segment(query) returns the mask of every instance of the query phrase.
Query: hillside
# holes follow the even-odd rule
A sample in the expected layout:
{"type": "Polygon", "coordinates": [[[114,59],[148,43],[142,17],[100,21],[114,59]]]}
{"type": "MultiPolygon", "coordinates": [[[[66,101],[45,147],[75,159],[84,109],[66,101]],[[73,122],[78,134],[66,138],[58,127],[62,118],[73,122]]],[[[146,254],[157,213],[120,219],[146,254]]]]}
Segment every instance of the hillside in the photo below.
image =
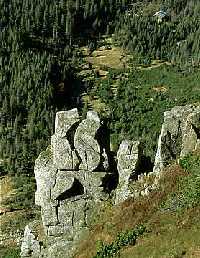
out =
{"type": "Polygon", "coordinates": [[[115,157],[109,146],[110,136],[105,126],[95,111],[88,111],[85,119],[80,117],[76,108],[71,110],[57,112],[55,120],[55,131],[51,138],[51,144],[46,150],[42,152],[36,160],[34,170],[36,182],[35,203],[41,210],[41,215],[33,221],[29,221],[25,228],[21,248],[21,257],[64,257],[68,258],[77,257],[88,257],[95,258],[123,256],[156,257],[175,257],[180,254],[189,257],[191,252],[198,252],[199,244],[198,230],[199,224],[198,216],[199,208],[199,155],[200,147],[199,143],[200,111],[200,105],[187,105],[183,106],[177,106],[164,113],[164,120],[159,137],[153,169],[149,164],[149,160],[145,157],[141,142],[128,140],[123,140],[120,144],[115,157]],[[146,246],[146,241],[154,241],[155,247],[146,246]],[[188,234],[190,230],[192,235],[190,240],[188,234]],[[141,250],[137,245],[141,243],[141,250]],[[156,247],[160,242],[160,248],[156,247]]]}
{"type": "MultiPolygon", "coordinates": [[[[19,249],[24,228],[28,221],[38,218],[41,214],[34,204],[34,195],[36,184],[33,171],[36,158],[50,143],[50,136],[54,131],[54,119],[57,111],[77,108],[81,117],[85,118],[88,110],[95,110],[108,129],[110,136],[110,150],[115,159],[120,144],[123,140],[140,141],[143,145],[147,172],[153,167],[157,143],[163,119],[163,113],[175,106],[200,102],[200,22],[199,18],[200,4],[197,0],[142,0],[97,0],[55,1],[45,0],[39,1],[23,0],[2,0],[0,4],[0,104],[0,183],[1,210],[8,209],[8,212],[1,212],[1,235],[11,235],[0,243],[0,257],[19,257],[19,249]],[[20,241],[13,241],[16,231],[20,241]]],[[[196,233],[199,223],[195,218],[198,213],[199,205],[188,209],[169,214],[160,212],[160,205],[167,197],[154,195],[152,199],[159,205],[155,209],[148,203],[151,215],[141,215],[144,219],[141,223],[146,225],[147,218],[152,229],[157,222],[157,217],[161,217],[158,227],[159,233],[153,231],[143,235],[138,246],[122,248],[121,253],[122,257],[131,257],[132,253],[139,257],[145,257],[142,248],[152,250],[152,257],[198,257],[199,240],[196,233]],[[176,226],[185,221],[181,235],[177,231],[177,242],[170,242],[170,232],[176,232],[176,226]],[[167,253],[167,247],[172,243],[172,253],[167,253]],[[171,228],[169,232],[165,229],[165,223],[171,228]],[[157,244],[152,249],[148,242],[157,244]],[[189,230],[194,238],[188,239],[189,230]],[[162,241],[166,235],[167,242],[162,241]],[[162,243],[164,247],[158,248],[162,243]]],[[[100,224],[94,224],[94,234],[91,227],[90,238],[99,232],[103,240],[114,241],[117,234],[117,229],[110,233],[100,224]]],[[[90,254],[95,255],[95,240],[92,244],[85,239],[88,250],[84,253],[84,243],[76,257],[86,257],[90,254]]],[[[115,227],[110,220],[116,210],[108,209],[103,216],[106,227],[115,227]]],[[[123,203],[128,208],[132,209],[139,204],[132,202],[123,203]]],[[[174,175],[185,175],[181,168],[177,165],[174,175]]],[[[169,178],[169,183],[176,193],[179,188],[178,178],[175,187],[169,178]]],[[[123,231],[127,228],[125,219],[118,230],[123,231]]],[[[130,231],[136,224],[129,227],[130,231]]]]}
{"type": "Polygon", "coordinates": [[[96,219],[90,230],[89,234],[80,242],[80,246],[77,251],[75,258],[84,258],[119,257],[110,243],[116,243],[117,235],[123,232],[127,234],[137,226],[142,225],[146,227],[146,232],[137,239],[136,243],[130,241],[119,249],[120,257],[127,258],[131,258],[135,257],[139,258],[150,257],[156,258],[183,257],[192,258],[190,257],[198,258],[200,245],[199,230],[200,225],[199,214],[199,203],[198,199],[199,191],[198,189],[199,181],[195,179],[195,171],[199,170],[198,164],[199,156],[187,157],[187,170],[185,170],[180,165],[174,164],[166,169],[165,174],[161,181],[160,187],[158,191],[149,195],[148,197],[141,197],[135,201],[130,199],[126,201],[119,206],[112,208],[107,206],[96,219]],[[107,248],[107,255],[103,255],[103,248],[98,248],[98,242],[102,241],[107,248]],[[191,193],[187,192],[191,189],[192,180],[194,188],[191,193]],[[196,164],[192,164],[195,160],[196,164]],[[99,256],[97,254],[99,249],[99,256]]]}
{"type": "MultiPolygon", "coordinates": [[[[93,58],[93,51],[102,46],[110,47],[119,50],[108,60],[102,60],[98,65],[119,74],[119,80],[110,83],[114,85],[124,78],[123,72],[127,73],[126,69],[149,65],[157,60],[171,63],[177,75],[193,77],[192,73],[199,67],[199,3],[193,0],[165,1],[98,1],[57,1],[53,3],[47,0],[33,2],[29,0],[23,1],[16,1],[10,0],[1,2],[0,14],[2,18],[1,23],[1,57],[0,61],[1,69],[1,104],[0,108],[1,116],[1,169],[3,174],[32,174],[34,160],[41,150],[41,146],[47,146],[47,140],[53,129],[52,123],[57,110],[66,109],[78,106],[80,110],[84,109],[82,101],[78,100],[80,95],[89,91],[99,80],[98,72],[94,69],[86,77],[79,74],[85,61],[80,47],[88,47],[90,56],[86,59],[91,63],[97,62],[93,58]],[[161,10],[166,14],[162,21],[158,21],[159,17],[154,15],[161,10]],[[121,52],[122,56],[114,61],[119,65],[112,65],[112,61],[121,52]],[[107,34],[111,41],[102,40],[102,36],[107,34]]],[[[112,95],[108,85],[100,89],[104,103],[108,95],[112,95]]],[[[165,75],[161,73],[158,78],[158,84],[152,87],[165,87],[165,75]]],[[[141,75],[136,73],[135,77],[136,81],[129,79],[134,87],[138,87],[137,79],[141,75]]],[[[183,79],[182,85],[189,84],[183,79]]],[[[194,92],[194,102],[198,98],[194,92]]],[[[197,77],[194,73],[194,82],[197,77]]],[[[108,105],[108,110],[113,108],[108,105]]],[[[96,92],[91,94],[96,96],[96,92]]]]}

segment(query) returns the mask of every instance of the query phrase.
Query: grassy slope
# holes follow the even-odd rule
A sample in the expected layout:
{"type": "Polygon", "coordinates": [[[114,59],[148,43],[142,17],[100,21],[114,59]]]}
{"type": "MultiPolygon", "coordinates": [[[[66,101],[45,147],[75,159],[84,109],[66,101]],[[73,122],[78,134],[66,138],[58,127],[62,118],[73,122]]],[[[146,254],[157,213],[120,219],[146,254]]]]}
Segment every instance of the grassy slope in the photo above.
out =
{"type": "Polygon", "coordinates": [[[6,176],[0,178],[0,208],[1,212],[0,217],[0,257],[5,258],[13,258],[20,257],[20,247],[18,241],[23,234],[25,226],[36,216],[36,207],[34,207],[33,201],[35,185],[33,178],[14,177],[10,177],[6,176]],[[18,239],[15,237],[18,236],[18,239]]]}
{"type": "Polygon", "coordinates": [[[182,184],[182,179],[187,181],[191,176],[178,165],[172,165],[171,167],[167,168],[161,181],[160,188],[157,192],[153,193],[147,198],[142,197],[135,201],[131,199],[126,201],[117,207],[107,208],[104,211],[91,228],[87,236],[82,240],[75,256],[75,258],[92,258],[96,253],[96,248],[97,240],[102,240],[106,243],[113,241],[116,237],[117,233],[129,229],[136,227],[136,225],[141,224],[147,226],[148,232],[136,242],[136,246],[128,246],[120,251],[120,258],[148,258],[191,257],[200,257],[200,236],[199,232],[200,226],[200,205],[179,209],[174,209],[173,205],[168,208],[164,208],[163,203],[167,203],[172,193],[178,193],[182,184]]]}
{"type": "Polygon", "coordinates": [[[152,228],[152,232],[139,241],[136,246],[125,248],[121,254],[121,258],[139,258],[150,257],[154,258],[169,257],[200,257],[200,236],[199,232],[200,228],[200,221],[198,217],[200,211],[200,207],[196,208],[185,211],[182,215],[170,212],[162,214],[157,213],[150,219],[149,224],[150,228],[152,228]]]}

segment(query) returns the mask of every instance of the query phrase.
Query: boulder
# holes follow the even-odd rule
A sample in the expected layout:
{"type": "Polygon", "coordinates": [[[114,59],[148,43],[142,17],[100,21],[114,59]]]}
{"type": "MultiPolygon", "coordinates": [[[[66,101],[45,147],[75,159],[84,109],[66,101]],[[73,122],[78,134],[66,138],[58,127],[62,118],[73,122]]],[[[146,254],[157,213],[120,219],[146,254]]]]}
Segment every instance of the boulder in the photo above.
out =
{"type": "Polygon", "coordinates": [[[54,165],[58,168],[56,169],[61,169],[74,170],[78,169],[79,161],[78,157],[75,150],[72,149],[68,140],[67,137],[59,138],[56,134],[51,137],[51,143],[53,154],[53,159],[54,165]]]}

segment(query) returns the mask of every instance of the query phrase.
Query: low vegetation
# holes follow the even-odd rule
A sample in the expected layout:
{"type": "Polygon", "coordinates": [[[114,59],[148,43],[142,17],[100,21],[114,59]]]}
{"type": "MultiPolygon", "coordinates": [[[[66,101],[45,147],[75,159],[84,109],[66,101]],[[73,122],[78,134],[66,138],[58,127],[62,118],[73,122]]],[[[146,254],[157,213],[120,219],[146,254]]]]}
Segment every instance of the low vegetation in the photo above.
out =
{"type": "Polygon", "coordinates": [[[20,249],[12,248],[5,248],[7,247],[3,248],[0,250],[0,253],[1,257],[6,258],[19,258],[20,256],[20,249]]]}
{"type": "Polygon", "coordinates": [[[114,241],[110,244],[104,244],[101,240],[98,244],[97,253],[93,258],[97,258],[112,257],[116,256],[120,251],[123,247],[130,245],[135,245],[136,241],[137,240],[139,236],[143,235],[146,230],[146,228],[142,225],[141,225],[136,228],[137,229],[128,230],[125,232],[120,232],[117,236],[116,240],[114,241]]]}
{"type": "Polygon", "coordinates": [[[200,238],[199,234],[200,224],[199,214],[200,210],[199,201],[200,201],[199,186],[200,181],[199,176],[200,163],[199,154],[192,154],[181,160],[180,165],[174,164],[166,168],[160,181],[160,185],[159,189],[152,193],[147,197],[140,197],[136,200],[130,199],[116,207],[112,208],[108,206],[102,213],[100,217],[92,226],[87,236],[81,240],[80,246],[74,258],[113,257],[132,258],[136,257],[139,258],[150,257],[154,258],[183,257],[199,257],[200,252],[200,238]],[[135,238],[135,230],[138,225],[143,225],[142,233],[139,238],[135,238]],[[118,244],[118,236],[122,236],[126,244],[118,244]],[[129,234],[133,237],[134,241],[126,241],[129,234]]]}
{"type": "Polygon", "coordinates": [[[189,155],[180,160],[180,164],[183,169],[187,172],[187,176],[180,179],[177,191],[176,193],[172,193],[169,197],[167,201],[164,206],[169,209],[174,210],[172,209],[177,210],[188,209],[196,207],[199,203],[200,199],[200,157],[198,156],[193,155],[189,155]]]}
{"type": "Polygon", "coordinates": [[[23,236],[24,229],[28,222],[36,218],[37,214],[37,210],[34,206],[34,199],[35,183],[34,178],[31,178],[23,176],[13,177],[5,176],[0,179],[0,196],[1,200],[0,229],[0,236],[2,240],[0,244],[0,257],[7,258],[15,258],[20,257],[20,241],[23,236]]]}
{"type": "Polygon", "coordinates": [[[115,151],[117,150],[119,144],[123,139],[140,140],[144,143],[146,156],[150,156],[153,162],[157,145],[157,141],[160,131],[164,112],[177,105],[184,105],[188,103],[198,103],[200,100],[200,83],[199,70],[196,70],[191,73],[187,72],[184,72],[166,64],[162,64],[161,66],[151,69],[144,69],[142,70],[135,66],[123,71],[110,69],[106,79],[102,80],[97,78],[88,93],[91,103],[97,98],[102,105],[96,108],[101,117],[107,120],[111,135],[111,142],[115,151]]]}

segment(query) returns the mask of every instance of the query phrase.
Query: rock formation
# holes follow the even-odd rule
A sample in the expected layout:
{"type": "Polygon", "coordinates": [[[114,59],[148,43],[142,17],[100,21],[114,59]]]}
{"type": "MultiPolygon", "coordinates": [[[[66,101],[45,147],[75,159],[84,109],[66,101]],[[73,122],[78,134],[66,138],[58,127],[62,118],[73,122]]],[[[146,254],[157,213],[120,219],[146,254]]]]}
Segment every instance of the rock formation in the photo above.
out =
{"type": "Polygon", "coordinates": [[[37,229],[36,231],[37,225],[37,221],[30,223],[25,227],[24,236],[24,240],[26,240],[27,241],[23,241],[21,247],[21,255],[24,257],[39,257],[41,253],[41,246],[37,238],[37,229]]]}
{"type": "MultiPolygon", "coordinates": [[[[41,214],[44,231],[47,238],[49,248],[42,252],[42,247],[40,256],[55,257],[63,257],[61,253],[65,253],[65,257],[68,257],[72,249],[72,243],[79,239],[79,235],[86,229],[90,221],[91,215],[96,204],[108,199],[111,189],[109,189],[109,181],[114,176],[114,172],[109,172],[108,156],[104,146],[98,142],[98,131],[101,125],[99,117],[95,112],[89,111],[85,120],[81,121],[77,109],[67,111],[61,111],[56,114],[55,127],[55,133],[51,138],[51,144],[46,151],[42,152],[36,160],[34,169],[37,186],[37,190],[35,194],[35,203],[41,207],[41,214]]],[[[38,244],[36,239],[30,229],[28,225],[25,230],[24,238],[21,255],[22,257],[37,256],[38,252],[38,244]]]]}
{"type": "Polygon", "coordinates": [[[153,172],[160,173],[166,165],[167,166],[173,160],[175,160],[188,154],[195,150],[200,149],[200,106],[187,105],[185,106],[177,106],[168,111],[164,112],[164,122],[162,126],[161,133],[159,137],[158,144],[157,152],[156,154],[154,167],[153,172]]]}
{"type": "Polygon", "coordinates": [[[118,162],[117,165],[119,176],[119,184],[117,188],[116,193],[115,203],[117,204],[124,201],[125,200],[132,195],[131,191],[129,189],[129,184],[131,179],[135,176],[137,176],[139,165],[140,167],[140,158],[142,154],[142,153],[139,140],[134,142],[125,140],[120,144],[117,154],[117,158],[118,162]]]}
{"type": "Polygon", "coordinates": [[[45,151],[40,154],[35,163],[35,167],[34,171],[37,185],[37,190],[35,194],[35,203],[41,207],[42,229],[45,236],[45,245],[39,240],[38,233],[35,231],[32,223],[25,228],[24,239],[22,244],[21,253],[21,257],[47,257],[49,258],[60,257],[70,258],[77,242],[90,224],[94,210],[107,200],[111,200],[114,204],[118,204],[130,197],[135,197],[139,195],[148,195],[150,191],[155,190],[159,181],[159,176],[164,167],[172,161],[186,155],[192,151],[200,148],[200,107],[188,105],[184,107],[176,107],[171,110],[164,113],[164,121],[159,138],[158,145],[153,172],[141,175],[144,160],[140,143],[137,141],[130,141],[124,140],[120,145],[117,154],[116,160],[111,157],[107,140],[108,135],[104,135],[102,128],[102,124],[96,112],[88,111],[86,119],[81,121],[77,109],[73,109],[69,111],[61,111],[56,114],[55,127],[55,133],[51,138],[51,144],[45,151]],[[130,184],[135,182],[138,178],[137,184],[142,186],[139,190],[135,188],[130,191],[130,184]],[[149,179],[153,177],[153,181],[149,179]]]}

